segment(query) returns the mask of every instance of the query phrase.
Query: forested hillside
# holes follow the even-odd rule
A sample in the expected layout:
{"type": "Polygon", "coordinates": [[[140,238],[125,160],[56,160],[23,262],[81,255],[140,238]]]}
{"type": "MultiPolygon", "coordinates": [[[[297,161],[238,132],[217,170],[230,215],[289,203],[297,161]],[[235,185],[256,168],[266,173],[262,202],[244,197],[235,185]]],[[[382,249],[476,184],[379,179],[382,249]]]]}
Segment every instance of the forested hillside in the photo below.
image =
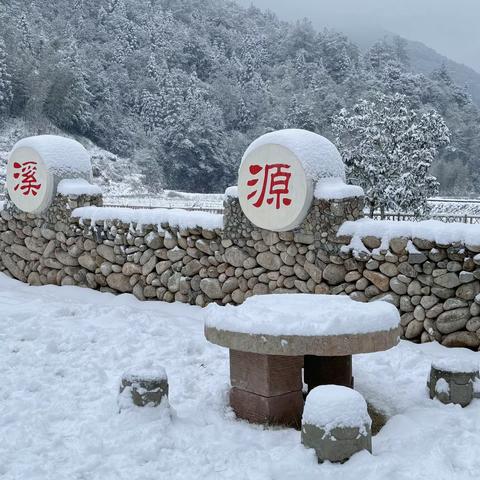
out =
{"type": "Polygon", "coordinates": [[[343,107],[352,106],[359,98],[368,98],[376,91],[404,93],[415,110],[435,108],[444,117],[451,131],[452,145],[443,151],[435,166],[444,193],[466,194],[479,191],[480,114],[464,87],[455,85],[446,68],[441,68],[427,75],[412,73],[405,44],[399,39],[377,43],[365,55],[343,34],[330,31],[316,32],[307,21],[292,24],[281,22],[273,15],[251,8],[246,10],[233,3],[220,0],[59,0],[52,2],[37,0],[2,0],[0,7],[0,121],[5,124],[13,117],[24,117],[29,133],[43,133],[53,125],[70,134],[81,135],[116,154],[127,157],[143,170],[152,189],[159,186],[196,191],[220,191],[235,179],[237,165],[246,146],[257,136],[270,130],[287,127],[307,128],[332,138],[331,119],[343,107]]]}

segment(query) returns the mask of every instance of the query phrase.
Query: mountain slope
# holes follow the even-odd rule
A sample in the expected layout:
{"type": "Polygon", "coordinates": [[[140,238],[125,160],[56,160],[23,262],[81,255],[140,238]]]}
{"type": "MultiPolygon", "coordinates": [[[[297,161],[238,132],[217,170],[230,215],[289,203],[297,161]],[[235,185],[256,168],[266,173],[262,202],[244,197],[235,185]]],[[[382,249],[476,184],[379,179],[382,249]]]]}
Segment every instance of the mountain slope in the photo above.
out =
{"type": "Polygon", "coordinates": [[[444,64],[453,80],[460,86],[466,86],[475,103],[480,107],[480,74],[473,69],[463,64],[458,63],[440,54],[433,49],[420,42],[407,40],[407,51],[410,61],[412,71],[429,75],[433,71],[439,68],[444,64]]]}
{"type": "Polygon", "coordinates": [[[346,31],[349,36],[360,48],[363,52],[367,52],[375,43],[385,38],[390,41],[397,37],[401,38],[405,42],[406,52],[409,58],[412,72],[428,75],[445,65],[455,83],[461,86],[467,86],[469,92],[476,105],[480,106],[480,73],[468,66],[457,62],[441,54],[434,49],[419,41],[410,40],[388,31],[380,28],[358,29],[351,28],[346,31]]]}
{"type": "Polygon", "coordinates": [[[346,35],[331,31],[317,32],[308,21],[282,22],[273,14],[253,8],[245,9],[232,2],[217,0],[58,0],[47,8],[37,0],[1,0],[0,10],[0,124],[19,117],[26,119],[26,134],[51,133],[53,129],[84,138],[130,162],[132,172],[141,172],[148,187],[203,192],[220,192],[235,181],[237,168],[243,152],[253,139],[271,130],[291,127],[304,128],[332,138],[331,120],[341,110],[379,91],[390,94],[400,92],[419,110],[435,109],[443,115],[452,133],[452,148],[441,152],[436,164],[444,190],[466,194],[479,191],[480,112],[460,87],[444,71],[428,76],[417,75],[392,45],[364,54],[346,35]]]}

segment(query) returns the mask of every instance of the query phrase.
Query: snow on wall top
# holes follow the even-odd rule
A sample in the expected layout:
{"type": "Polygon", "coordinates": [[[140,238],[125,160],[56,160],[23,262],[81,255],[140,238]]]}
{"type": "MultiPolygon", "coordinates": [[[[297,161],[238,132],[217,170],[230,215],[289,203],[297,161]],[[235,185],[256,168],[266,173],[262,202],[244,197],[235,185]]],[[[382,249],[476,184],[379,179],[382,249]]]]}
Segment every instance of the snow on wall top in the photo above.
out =
{"type": "Polygon", "coordinates": [[[98,195],[102,194],[102,189],[97,185],[91,184],[86,180],[82,178],[77,178],[75,179],[64,179],[59,182],[57,189],[57,193],[64,195],[98,195]]]}
{"type": "Polygon", "coordinates": [[[225,191],[224,196],[225,200],[227,198],[238,198],[238,186],[229,186],[225,191]]]}
{"type": "Polygon", "coordinates": [[[244,303],[239,306],[226,305],[222,306],[211,304],[205,310],[206,326],[219,330],[260,335],[271,335],[280,336],[285,335],[322,336],[371,333],[379,331],[390,331],[398,326],[400,319],[397,309],[389,303],[381,301],[368,303],[355,302],[346,296],[297,294],[275,294],[249,297],[244,303]]]}
{"type": "Polygon", "coordinates": [[[345,181],[345,168],[340,153],[333,143],[324,137],[309,131],[300,129],[286,129],[268,133],[258,138],[252,142],[243,155],[242,162],[254,150],[261,146],[268,144],[276,144],[281,145],[291,150],[301,163],[308,177],[316,181],[323,178],[337,177],[345,181]]]}
{"type": "MultiPolygon", "coordinates": [[[[444,245],[456,242],[460,242],[466,245],[480,245],[480,225],[476,225],[460,223],[446,223],[435,220],[428,220],[419,222],[409,221],[398,221],[361,219],[354,221],[348,221],[343,224],[338,231],[338,236],[350,236],[356,239],[372,236],[379,238],[386,242],[393,238],[419,238],[435,242],[444,245]]],[[[353,239],[351,245],[355,245],[353,239]]]]}
{"type": "Polygon", "coordinates": [[[38,152],[48,169],[53,171],[56,176],[60,178],[83,178],[88,181],[92,181],[92,170],[90,156],[85,148],[78,142],[69,138],[53,135],[39,135],[25,138],[17,142],[13,147],[12,152],[17,149],[23,147],[30,148],[38,152]]]}
{"type": "Polygon", "coordinates": [[[338,200],[348,198],[364,196],[364,190],[359,186],[345,184],[343,180],[339,178],[335,178],[333,179],[322,179],[318,180],[314,190],[314,197],[318,199],[329,200],[338,200]]]}
{"type": "Polygon", "coordinates": [[[132,223],[139,225],[158,225],[159,229],[162,223],[168,223],[171,227],[186,228],[195,228],[199,227],[211,230],[223,227],[223,215],[204,212],[180,210],[181,209],[140,209],[90,206],[74,209],[71,216],[83,220],[89,219],[93,223],[100,221],[117,220],[127,224],[132,223]]]}
{"type": "Polygon", "coordinates": [[[337,427],[359,427],[361,432],[365,434],[365,426],[371,426],[371,419],[368,413],[366,401],[359,392],[347,387],[335,385],[323,385],[314,388],[308,395],[306,400],[302,418],[302,424],[313,425],[323,429],[328,433],[333,429],[337,427]]]}

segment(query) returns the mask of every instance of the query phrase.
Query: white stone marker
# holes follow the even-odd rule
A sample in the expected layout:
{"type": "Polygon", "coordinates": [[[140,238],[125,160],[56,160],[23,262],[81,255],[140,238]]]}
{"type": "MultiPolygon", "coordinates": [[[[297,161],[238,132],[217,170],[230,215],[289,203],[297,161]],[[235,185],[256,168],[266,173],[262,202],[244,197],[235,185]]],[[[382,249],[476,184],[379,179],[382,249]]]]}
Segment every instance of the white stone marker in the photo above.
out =
{"type": "Polygon", "coordinates": [[[11,200],[20,210],[30,213],[40,213],[49,207],[56,193],[58,183],[64,179],[83,179],[90,183],[92,179],[92,169],[89,154],[81,144],[69,138],[51,135],[42,135],[23,139],[16,143],[9,156],[7,167],[7,189],[11,200]]]}
{"type": "Polygon", "coordinates": [[[345,170],[340,154],[334,145],[324,137],[304,130],[289,129],[269,133],[257,139],[249,146],[244,155],[240,166],[238,180],[238,194],[241,207],[248,219],[255,225],[261,228],[273,231],[287,231],[298,227],[306,217],[313,199],[314,183],[321,178],[332,178],[345,180],[345,170]]]}

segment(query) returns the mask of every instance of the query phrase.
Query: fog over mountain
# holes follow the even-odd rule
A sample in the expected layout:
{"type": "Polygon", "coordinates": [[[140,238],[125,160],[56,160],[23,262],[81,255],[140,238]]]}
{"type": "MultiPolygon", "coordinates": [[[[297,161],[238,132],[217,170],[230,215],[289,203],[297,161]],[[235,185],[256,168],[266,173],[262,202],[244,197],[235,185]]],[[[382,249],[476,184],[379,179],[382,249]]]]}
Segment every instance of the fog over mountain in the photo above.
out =
{"type": "Polygon", "coordinates": [[[480,72],[480,34],[478,28],[478,20],[480,16],[480,3],[476,0],[459,0],[455,1],[441,0],[361,0],[338,0],[334,2],[325,0],[298,0],[294,2],[280,2],[276,0],[239,0],[238,3],[248,6],[252,4],[263,9],[270,9],[283,19],[292,20],[308,17],[317,28],[330,27],[349,33],[356,41],[358,37],[381,37],[385,33],[392,32],[411,40],[422,42],[444,55],[455,61],[469,66],[480,72]]]}

